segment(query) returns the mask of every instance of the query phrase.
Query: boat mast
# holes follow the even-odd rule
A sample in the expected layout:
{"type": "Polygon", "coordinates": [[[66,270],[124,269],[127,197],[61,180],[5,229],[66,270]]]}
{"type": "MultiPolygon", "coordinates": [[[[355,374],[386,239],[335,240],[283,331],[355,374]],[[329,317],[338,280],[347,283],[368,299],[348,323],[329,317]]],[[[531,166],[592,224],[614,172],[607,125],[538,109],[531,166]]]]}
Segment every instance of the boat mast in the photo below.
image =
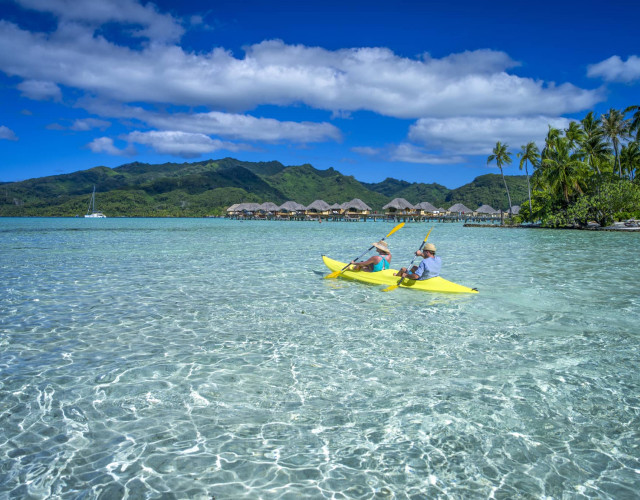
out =
{"type": "Polygon", "coordinates": [[[87,214],[94,213],[95,211],[95,186],[94,184],[93,189],[92,196],[90,202],[87,214]]]}

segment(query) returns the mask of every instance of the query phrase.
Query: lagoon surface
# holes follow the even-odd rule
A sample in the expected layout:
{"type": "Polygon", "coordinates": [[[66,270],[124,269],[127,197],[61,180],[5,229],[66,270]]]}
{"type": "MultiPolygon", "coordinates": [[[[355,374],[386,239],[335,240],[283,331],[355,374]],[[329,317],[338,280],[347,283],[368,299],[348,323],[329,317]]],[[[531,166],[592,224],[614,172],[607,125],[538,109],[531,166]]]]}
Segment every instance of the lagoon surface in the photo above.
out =
{"type": "MultiPolygon", "coordinates": [[[[220,219],[0,219],[0,498],[200,498],[204,499],[393,498],[483,498],[627,499],[640,497],[640,233],[472,228],[453,223],[436,224],[430,236],[444,262],[442,277],[481,290],[476,296],[431,294],[402,289],[384,294],[379,287],[343,280],[326,280],[321,254],[344,260],[353,259],[394,227],[393,223],[227,221],[220,219]]],[[[412,223],[389,237],[394,267],[406,266],[432,225],[412,223]]]]}

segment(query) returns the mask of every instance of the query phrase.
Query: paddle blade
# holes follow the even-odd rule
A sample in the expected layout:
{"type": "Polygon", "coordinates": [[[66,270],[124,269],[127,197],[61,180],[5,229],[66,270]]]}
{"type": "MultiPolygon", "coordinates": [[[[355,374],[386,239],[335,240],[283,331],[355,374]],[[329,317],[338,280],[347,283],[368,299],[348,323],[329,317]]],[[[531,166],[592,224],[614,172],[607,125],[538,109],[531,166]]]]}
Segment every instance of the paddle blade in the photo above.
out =
{"type": "Polygon", "coordinates": [[[341,271],[336,271],[331,273],[326,276],[325,275],[325,279],[331,279],[336,278],[340,275],[341,271]]]}
{"type": "Polygon", "coordinates": [[[385,238],[387,238],[400,229],[405,225],[405,222],[402,222],[396,226],[389,232],[385,238]]]}
{"type": "Polygon", "coordinates": [[[428,232],[424,240],[425,243],[427,241],[430,234],[434,227],[432,227],[428,232]]]}
{"type": "Polygon", "coordinates": [[[397,285],[392,285],[382,290],[384,292],[389,292],[395,290],[399,285],[395,284],[397,285]]]}

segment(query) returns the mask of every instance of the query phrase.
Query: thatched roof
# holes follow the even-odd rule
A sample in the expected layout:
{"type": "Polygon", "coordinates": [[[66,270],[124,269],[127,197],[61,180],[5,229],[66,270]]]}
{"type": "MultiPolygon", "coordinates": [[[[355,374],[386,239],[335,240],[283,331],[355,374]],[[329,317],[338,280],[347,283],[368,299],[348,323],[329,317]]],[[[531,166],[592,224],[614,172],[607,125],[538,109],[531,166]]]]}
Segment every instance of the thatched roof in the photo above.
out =
{"type": "Polygon", "coordinates": [[[316,200],[306,207],[307,210],[325,211],[330,209],[330,206],[325,201],[321,200],[316,200]]]}
{"type": "Polygon", "coordinates": [[[260,209],[260,205],[256,203],[240,203],[242,204],[238,204],[234,211],[239,212],[239,211],[254,212],[259,210],[260,209]]]}
{"type": "Polygon", "coordinates": [[[357,198],[343,204],[342,207],[343,209],[347,210],[351,208],[358,210],[364,211],[368,210],[369,211],[372,209],[361,200],[357,198]]]}
{"type": "Polygon", "coordinates": [[[269,212],[275,212],[279,210],[279,208],[275,203],[271,202],[265,202],[260,205],[260,210],[266,211],[269,212]]]}
{"type": "Polygon", "coordinates": [[[520,211],[521,207],[518,205],[516,205],[511,207],[511,211],[512,215],[518,215],[520,211]]]}
{"type": "Polygon", "coordinates": [[[490,206],[486,204],[481,205],[476,211],[477,213],[482,214],[495,214],[500,212],[496,210],[490,206]]]}
{"type": "Polygon", "coordinates": [[[304,206],[294,201],[288,201],[284,203],[279,207],[280,210],[290,212],[301,211],[306,210],[304,206]]]}
{"type": "Polygon", "coordinates": [[[458,203],[450,207],[448,211],[453,213],[457,212],[458,213],[472,213],[473,211],[462,204],[458,203]]]}
{"type": "Polygon", "coordinates": [[[225,210],[228,212],[233,212],[237,211],[239,204],[238,205],[237,203],[232,205],[225,210]]]}
{"type": "Polygon", "coordinates": [[[429,212],[434,212],[440,210],[430,203],[425,201],[426,202],[420,202],[419,204],[415,205],[415,208],[429,212]]]}
{"type": "Polygon", "coordinates": [[[342,205],[337,203],[333,203],[335,204],[330,205],[329,208],[330,209],[342,209],[342,205]]]}
{"type": "Polygon", "coordinates": [[[386,209],[404,210],[407,209],[414,209],[414,206],[405,199],[403,198],[396,198],[381,208],[386,209]]]}

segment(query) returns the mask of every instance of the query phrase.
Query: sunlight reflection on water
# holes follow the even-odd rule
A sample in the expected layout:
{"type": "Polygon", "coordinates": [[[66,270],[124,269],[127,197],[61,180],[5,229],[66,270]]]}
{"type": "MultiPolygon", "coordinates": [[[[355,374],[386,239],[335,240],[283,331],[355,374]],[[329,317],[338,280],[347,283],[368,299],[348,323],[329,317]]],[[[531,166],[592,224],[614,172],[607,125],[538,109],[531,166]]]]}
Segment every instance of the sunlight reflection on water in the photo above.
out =
{"type": "MultiPolygon", "coordinates": [[[[444,261],[443,277],[481,290],[477,296],[452,296],[401,290],[382,294],[379,287],[341,280],[325,280],[321,254],[348,261],[392,228],[386,223],[237,222],[212,219],[167,220],[157,219],[4,219],[0,221],[1,278],[0,359],[0,493],[9,497],[157,497],[171,494],[188,498],[371,497],[485,498],[570,497],[632,498],[640,488],[638,338],[637,234],[465,228],[457,224],[437,224],[430,237],[444,261]]],[[[406,265],[431,225],[409,224],[390,238],[394,267],[406,265]]]]}

